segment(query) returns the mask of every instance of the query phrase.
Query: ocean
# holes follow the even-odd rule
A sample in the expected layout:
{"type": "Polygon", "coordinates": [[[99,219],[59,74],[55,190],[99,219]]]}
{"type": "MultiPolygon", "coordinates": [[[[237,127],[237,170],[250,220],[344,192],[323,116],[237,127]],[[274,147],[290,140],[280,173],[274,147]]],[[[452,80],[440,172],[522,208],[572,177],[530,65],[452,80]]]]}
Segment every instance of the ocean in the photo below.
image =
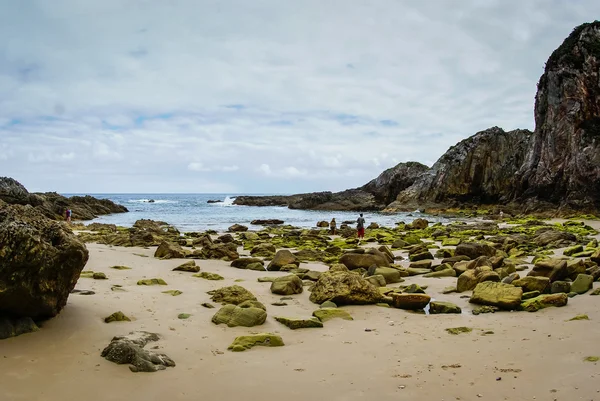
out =
{"type": "MultiPolygon", "coordinates": [[[[306,228],[315,227],[318,221],[330,221],[334,216],[339,227],[343,221],[348,220],[356,221],[359,212],[318,211],[292,210],[285,207],[254,207],[233,205],[233,199],[243,194],[87,194],[95,197],[109,199],[128,208],[129,213],[124,213],[102,216],[92,222],[109,223],[129,227],[136,221],[140,219],[161,220],[173,225],[183,232],[213,230],[224,231],[231,225],[238,223],[258,229],[262,226],[250,226],[251,221],[257,219],[278,219],[283,220],[285,224],[306,228]],[[207,203],[208,200],[221,200],[221,203],[207,203]]],[[[385,214],[374,212],[363,212],[368,226],[372,222],[377,222],[380,226],[393,227],[399,222],[403,221],[408,223],[419,217],[425,218],[431,222],[449,222],[443,217],[427,215],[417,211],[410,213],[385,214]]],[[[63,194],[67,196],[82,195],[86,194],[63,194]]]]}

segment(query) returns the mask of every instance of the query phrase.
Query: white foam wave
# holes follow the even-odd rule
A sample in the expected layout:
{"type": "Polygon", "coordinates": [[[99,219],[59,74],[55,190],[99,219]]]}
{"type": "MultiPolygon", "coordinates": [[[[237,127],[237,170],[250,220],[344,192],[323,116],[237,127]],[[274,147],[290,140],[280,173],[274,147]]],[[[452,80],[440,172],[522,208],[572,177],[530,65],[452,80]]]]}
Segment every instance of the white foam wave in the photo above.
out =
{"type": "Polygon", "coordinates": [[[221,204],[223,206],[236,206],[233,203],[233,202],[235,199],[235,197],[232,198],[228,196],[226,196],[224,200],[221,204]]]}

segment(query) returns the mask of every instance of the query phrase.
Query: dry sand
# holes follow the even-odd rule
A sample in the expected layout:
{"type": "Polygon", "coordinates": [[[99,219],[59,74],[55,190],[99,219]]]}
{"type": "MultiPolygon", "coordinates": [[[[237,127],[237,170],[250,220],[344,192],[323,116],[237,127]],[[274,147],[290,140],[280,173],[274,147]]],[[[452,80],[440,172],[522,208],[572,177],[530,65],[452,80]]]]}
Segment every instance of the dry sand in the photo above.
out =
{"type": "MultiPolygon", "coordinates": [[[[0,341],[0,401],[137,400],[328,400],[332,401],[369,400],[600,400],[599,364],[582,361],[587,356],[600,356],[600,297],[583,295],[570,299],[566,307],[545,309],[535,313],[509,312],[473,316],[468,301],[459,294],[442,295],[440,290],[456,282],[455,278],[408,278],[404,284],[417,283],[429,286],[428,293],[438,300],[454,302],[463,308],[463,315],[425,315],[375,306],[343,307],[354,316],[355,321],[331,320],[321,329],[291,330],[273,320],[273,316],[308,317],[318,307],[308,300],[309,292],[298,295],[284,307],[271,306],[281,298],[269,292],[270,283],[257,283],[256,277],[286,273],[238,270],[221,261],[196,261],[202,271],[215,272],[225,277],[225,281],[207,281],[187,273],[170,271],[183,260],[157,260],[152,257],[154,249],[125,248],[88,244],[91,257],[85,269],[105,272],[109,280],[80,279],[76,288],[96,291],[94,296],[72,295],[60,315],[44,324],[41,331],[0,341]],[[154,373],[131,373],[127,366],[113,364],[99,356],[114,335],[122,335],[135,330],[144,330],[161,334],[160,350],[175,360],[177,367],[154,373]],[[217,326],[209,321],[217,309],[205,309],[200,303],[212,301],[206,291],[238,283],[254,293],[267,307],[269,316],[265,325],[252,328],[217,326]],[[242,353],[229,352],[227,348],[236,336],[256,332],[280,333],[286,345],[278,348],[257,347],[242,353]],[[132,322],[104,323],[102,319],[119,309],[132,318],[132,322]],[[136,286],[137,279],[162,277],[169,286],[136,286]],[[473,327],[472,333],[450,335],[444,329],[458,326],[473,327]],[[577,314],[589,314],[590,321],[566,321],[577,314]],[[180,289],[184,294],[174,297],[160,292],[169,289],[180,289]],[[121,284],[128,292],[110,291],[113,284],[121,284]],[[112,265],[129,265],[133,270],[113,270],[112,265]],[[179,313],[193,314],[188,320],[177,319],[179,313]]],[[[322,264],[301,264],[313,270],[327,270],[322,264]]]]}

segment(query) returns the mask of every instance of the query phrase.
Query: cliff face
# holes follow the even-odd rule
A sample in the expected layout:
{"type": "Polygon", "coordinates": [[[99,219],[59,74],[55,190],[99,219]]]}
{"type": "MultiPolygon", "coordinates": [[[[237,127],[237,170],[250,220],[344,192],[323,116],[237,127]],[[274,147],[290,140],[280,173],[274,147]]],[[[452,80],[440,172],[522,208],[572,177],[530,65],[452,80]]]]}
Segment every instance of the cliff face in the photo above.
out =
{"type": "Polygon", "coordinates": [[[386,170],[376,178],[371,181],[359,189],[365,192],[372,194],[378,202],[386,205],[394,201],[400,192],[409,187],[422,175],[429,170],[429,167],[417,162],[409,162],[405,163],[401,163],[392,168],[386,170]]]}
{"type": "Polygon", "coordinates": [[[526,159],[518,173],[514,196],[516,200],[534,205],[539,202],[550,202],[566,208],[596,210],[600,208],[600,23],[596,21],[576,28],[560,47],[555,50],[547,62],[544,73],[539,80],[535,104],[535,117],[536,127],[526,159]]]}
{"type": "Polygon", "coordinates": [[[431,169],[420,176],[413,185],[400,193],[395,201],[386,207],[389,211],[420,208],[456,206],[463,202],[480,203],[502,203],[509,200],[510,190],[514,182],[514,175],[523,164],[532,133],[527,130],[517,130],[506,132],[500,128],[493,127],[464,140],[452,147],[435,163],[431,169]]]}

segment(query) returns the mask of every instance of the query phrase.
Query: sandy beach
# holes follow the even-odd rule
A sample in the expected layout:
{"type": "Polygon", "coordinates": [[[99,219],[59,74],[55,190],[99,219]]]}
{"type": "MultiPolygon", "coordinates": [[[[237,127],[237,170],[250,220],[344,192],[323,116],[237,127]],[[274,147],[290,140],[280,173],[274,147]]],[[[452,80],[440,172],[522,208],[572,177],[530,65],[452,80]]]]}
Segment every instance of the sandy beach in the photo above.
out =
{"type": "MultiPolygon", "coordinates": [[[[597,298],[586,294],[570,299],[567,307],[543,309],[537,312],[503,312],[474,316],[466,294],[441,294],[442,288],[455,284],[456,278],[407,277],[403,285],[414,283],[428,286],[427,293],[437,300],[454,302],[464,310],[461,315],[426,315],[372,305],[342,307],[354,317],[353,321],[337,319],[327,321],[322,328],[291,330],[274,320],[273,316],[308,317],[319,307],[308,300],[309,291],[293,296],[286,306],[271,306],[282,297],[269,292],[270,283],[257,283],[257,277],[286,275],[282,272],[263,272],[237,269],[222,261],[198,260],[201,271],[220,273],[226,280],[213,281],[192,277],[192,273],[171,271],[184,260],[159,260],[153,257],[155,248],[125,248],[87,243],[91,255],[85,269],[106,273],[108,280],[79,279],[76,289],[95,291],[93,295],[71,294],[66,307],[57,317],[46,322],[40,331],[0,341],[0,399],[10,401],[99,400],[229,400],[242,398],[246,400],[386,400],[405,399],[434,400],[600,400],[600,386],[597,381],[598,364],[584,361],[584,357],[600,355],[596,342],[600,334],[600,312],[596,304],[597,298]],[[107,361],[99,355],[113,337],[138,330],[158,333],[162,338],[156,345],[176,362],[177,366],[151,374],[130,372],[126,365],[117,365],[107,361]],[[264,325],[251,328],[218,326],[210,322],[217,309],[207,309],[200,304],[211,301],[207,291],[234,284],[243,285],[267,306],[268,318],[264,325]],[[281,334],[285,347],[257,347],[242,353],[229,352],[227,348],[236,336],[261,332],[281,334]],[[123,311],[133,321],[104,323],[103,319],[116,311],[123,311]],[[162,277],[168,286],[137,286],[138,279],[162,277]],[[472,327],[472,332],[452,336],[444,329],[459,326],[472,327]],[[588,314],[590,321],[567,321],[578,314],[588,314]],[[184,292],[176,297],[161,292],[172,289],[184,292]],[[113,265],[128,265],[132,270],[114,270],[113,265]],[[126,292],[111,291],[112,285],[121,285],[126,292]],[[180,313],[192,314],[187,320],[177,319],[180,313]]],[[[301,267],[324,272],[329,267],[319,263],[302,263],[301,267]]]]}

